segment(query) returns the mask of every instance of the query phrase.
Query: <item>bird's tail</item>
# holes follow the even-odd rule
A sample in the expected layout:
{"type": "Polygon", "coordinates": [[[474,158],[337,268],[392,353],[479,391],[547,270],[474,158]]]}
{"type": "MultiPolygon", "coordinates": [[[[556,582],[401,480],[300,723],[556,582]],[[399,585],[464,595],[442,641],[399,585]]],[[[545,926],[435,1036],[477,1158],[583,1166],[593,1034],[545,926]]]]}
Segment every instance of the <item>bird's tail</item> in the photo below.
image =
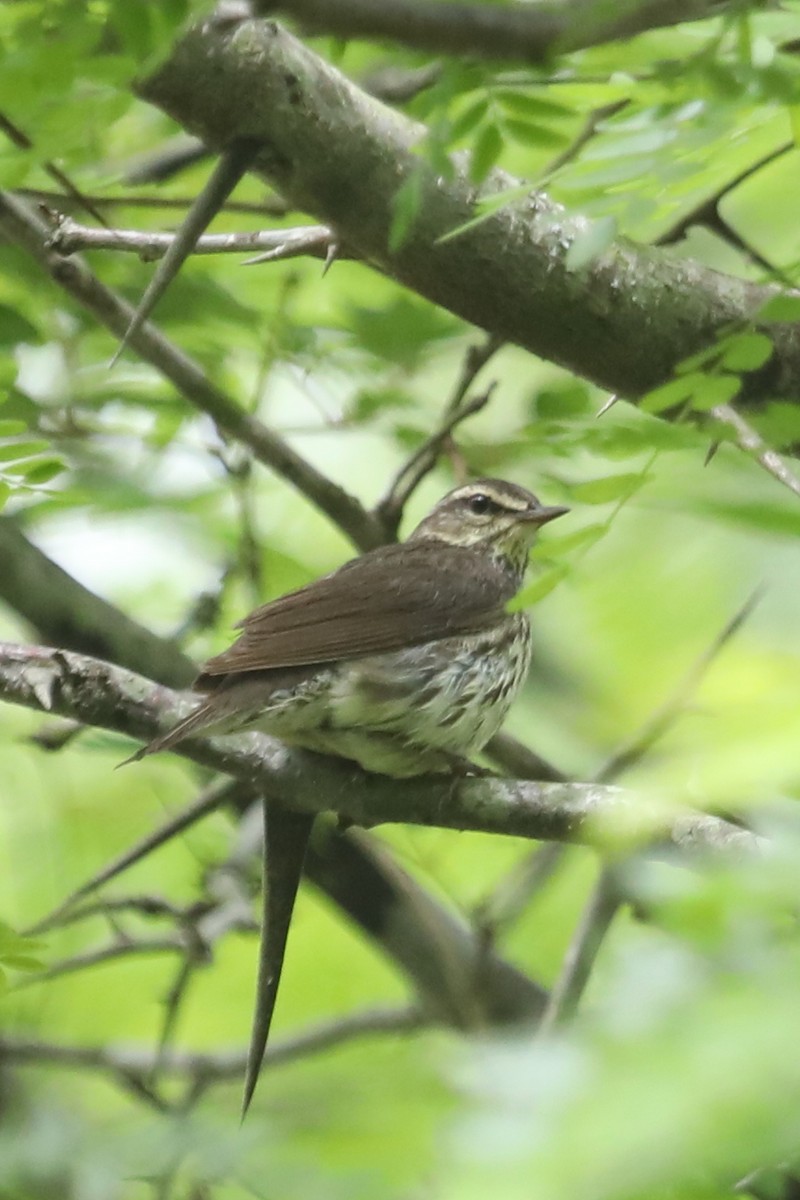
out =
{"type": "Polygon", "coordinates": [[[217,722],[218,714],[215,710],[215,706],[207,700],[170,730],[152,740],[117,766],[121,767],[140,760],[152,754],[171,749],[188,736],[217,722]]]}

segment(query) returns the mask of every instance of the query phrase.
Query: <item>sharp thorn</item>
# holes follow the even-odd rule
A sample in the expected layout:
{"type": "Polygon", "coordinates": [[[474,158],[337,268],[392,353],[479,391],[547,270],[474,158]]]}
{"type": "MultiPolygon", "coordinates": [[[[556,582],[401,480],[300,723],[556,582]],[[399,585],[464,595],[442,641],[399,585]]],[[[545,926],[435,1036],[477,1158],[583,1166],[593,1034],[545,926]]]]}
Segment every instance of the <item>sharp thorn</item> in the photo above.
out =
{"type": "Polygon", "coordinates": [[[262,925],[259,955],[255,1007],[247,1063],[241,1115],[243,1121],[253,1098],[266,1047],[279,986],[287,938],[306,851],[314,820],[313,814],[290,811],[273,800],[263,799],[264,832],[262,925]]]}

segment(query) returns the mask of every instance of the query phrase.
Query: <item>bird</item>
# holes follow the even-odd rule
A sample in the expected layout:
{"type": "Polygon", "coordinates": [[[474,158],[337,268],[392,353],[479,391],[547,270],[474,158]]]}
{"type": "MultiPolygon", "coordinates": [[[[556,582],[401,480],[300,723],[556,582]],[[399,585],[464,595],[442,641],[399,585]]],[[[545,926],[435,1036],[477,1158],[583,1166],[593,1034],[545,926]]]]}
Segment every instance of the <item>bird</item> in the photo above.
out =
{"type": "Polygon", "coordinates": [[[128,762],[174,747],[191,735],[261,729],[294,746],[353,760],[366,770],[399,778],[450,771],[481,750],[500,727],[528,672],[532,634],[527,614],[505,608],[522,584],[530,549],[540,527],[570,511],[564,506],[546,506],[522,486],[498,479],[481,479],[456,487],[440,500],[403,543],[376,548],[304,587],[261,606],[239,623],[242,633],[231,647],[206,662],[192,687],[205,698],[190,715],[140,749],[128,762]]]}
{"type": "MultiPolygon", "coordinates": [[[[241,634],[231,646],[205,663],[193,687],[203,698],[192,713],[139,750],[128,762],[174,747],[195,734],[263,730],[296,747],[350,759],[368,771],[399,778],[474,771],[471,760],[497,731],[527,675],[531,652],[531,626],[525,611],[508,612],[508,605],[522,584],[531,547],[541,526],[569,512],[565,506],[545,506],[526,488],[500,479],[481,479],[457,487],[442,498],[403,543],[375,548],[308,585],[261,606],[240,622],[241,634]]],[[[271,1025],[294,903],[314,817],[285,807],[277,796],[264,797],[263,910],[255,1009],[248,1053],[242,1112],[243,1118],[255,1091],[271,1025]]]]}

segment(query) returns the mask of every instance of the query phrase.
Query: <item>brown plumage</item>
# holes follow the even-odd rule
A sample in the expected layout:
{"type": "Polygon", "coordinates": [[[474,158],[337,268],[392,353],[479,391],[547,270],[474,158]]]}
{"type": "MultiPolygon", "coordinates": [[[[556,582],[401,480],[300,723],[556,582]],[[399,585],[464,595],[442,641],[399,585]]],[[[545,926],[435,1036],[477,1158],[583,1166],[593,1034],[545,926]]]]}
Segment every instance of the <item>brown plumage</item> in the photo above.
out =
{"type": "Polygon", "coordinates": [[[497,721],[478,719],[475,706],[480,700],[480,679],[471,684],[466,671],[452,687],[452,731],[444,738],[436,723],[449,715],[419,707],[439,657],[446,669],[471,644],[490,657],[512,631],[528,647],[527,618],[507,616],[505,607],[520,585],[530,544],[539,526],[567,510],[543,507],[531,493],[503,481],[483,480],[455,489],[439,503],[405,543],[378,548],[298,590],[258,608],[240,623],[243,631],[233,646],[206,662],[193,687],[208,696],[192,714],[135,754],[134,759],[173,747],[190,734],[204,729],[222,732],[251,727],[267,729],[293,744],[353,757],[369,769],[404,775],[446,768],[455,755],[477,750],[499,723],[521,681],[519,660],[505,687],[486,678],[497,705],[497,721]],[[393,704],[381,707],[380,700],[395,680],[393,704]],[[426,754],[425,719],[431,721],[433,746],[426,754]],[[462,700],[468,717],[461,731],[457,720],[462,700]],[[414,668],[418,661],[420,689],[415,695],[414,668]]]}
{"type": "MultiPolygon", "coordinates": [[[[499,480],[480,480],[447,494],[404,544],[376,549],[303,588],[259,608],[243,620],[238,641],[205,664],[194,686],[207,697],[189,717],[139,751],[134,758],[172,747],[194,732],[260,727],[295,745],[353,759],[367,769],[401,777],[448,770],[484,745],[500,725],[528,670],[531,632],[526,614],[505,611],[522,580],[529,550],[538,528],[568,510],[545,507],[527,490],[499,480]]],[[[287,812],[275,798],[264,801],[265,836],[264,907],[256,1002],[245,1083],[244,1110],[248,1107],[256,1085],[271,1022],[294,899],[313,818],[308,814],[287,812]]]]}
{"type": "Polygon", "coordinates": [[[421,540],[383,547],[348,563],[335,572],[255,610],[239,624],[244,631],[231,648],[207,662],[195,685],[202,691],[219,676],[237,672],[322,663],[399,649],[408,645],[485,628],[503,615],[504,606],[517,589],[513,573],[497,560],[477,554],[474,549],[421,540]],[[448,599],[445,607],[440,604],[443,593],[448,599]]]}

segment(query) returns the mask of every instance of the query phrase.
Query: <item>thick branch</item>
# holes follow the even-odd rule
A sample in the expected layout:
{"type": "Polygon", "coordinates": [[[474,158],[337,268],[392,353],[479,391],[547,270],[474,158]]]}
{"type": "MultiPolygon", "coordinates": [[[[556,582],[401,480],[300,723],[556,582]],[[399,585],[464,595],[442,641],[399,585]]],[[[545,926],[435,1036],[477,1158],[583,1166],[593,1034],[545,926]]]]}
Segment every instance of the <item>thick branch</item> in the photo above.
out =
{"type": "Polygon", "coordinates": [[[574,0],[570,3],[516,3],[496,8],[462,3],[432,3],[428,0],[259,0],[255,7],[260,13],[282,12],[297,19],[311,33],[328,33],[341,38],[361,37],[389,39],[414,48],[439,53],[521,61],[542,62],[552,54],[629,36],[647,29],[700,19],[721,8],[717,3],[699,0],[618,0],[612,5],[596,0],[574,0]]]}
{"type": "MultiPolygon", "coordinates": [[[[748,322],[775,291],[715,272],[690,261],[674,259],[661,250],[619,239],[581,271],[569,269],[568,250],[590,227],[586,219],[569,215],[542,193],[533,192],[444,241],[476,215],[477,190],[457,163],[451,179],[431,170],[416,151],[426,130],[369,96],[276,24],[264,20],[221,26],[209,22],[194,28],[178,43],[169,61],[139,87],[142,95],[218,150],[236,138],[252,138],[263,145],[255,168],[294,204],[330,226],[355,252],[412,289],[492,333],[562,365],[621,395],[638,396],[669,377],[677,361],[710,344],[723,328],[748,322]],[[419,207],[412,228],[400,248],[388,248],[397,189],[413,177],[418,181],[419,207]]],[[[781,324],[769,328],[776,345],[774,356],[757,380],[758,389],[800,400],[800,326],[781,324]]],[[[486,197],[520,185],[519,181],[495,171],[481,190],[486,197]]]]}
{"type": "Polygon", "coordinates": [[[32,543],[12,519],[0,516],[0,597],[36,629],[39,636],[53,643],[130,666],[158,681],[173,686],[188,685],[196,673],[196,666],[175,643],[156,635],[80,584],[32,543]]]}
{"type": "MultiPolygon", "coordinates": [[[[689,812],[667,818],[645,806],[640,798],[617,788],[577,783],[538,783],[508,779],[420,777],[411,783],[366,773],[346,761],[295,751],[266,735],[190,740],[180,752],[186,757],[246,781],[290,807],[311,811],[333,810],[358,824],[407,823],[604,846],[664,842],[684,850],[742,854],[758,847],[758,838],[718,818],[689,812]]],[[[87,657],[68,652],[0,643],[0,698],[41,711],[52,712],[137,737],[151,737],[186,714],[186,699],[135,674],[87,657]]]]}

